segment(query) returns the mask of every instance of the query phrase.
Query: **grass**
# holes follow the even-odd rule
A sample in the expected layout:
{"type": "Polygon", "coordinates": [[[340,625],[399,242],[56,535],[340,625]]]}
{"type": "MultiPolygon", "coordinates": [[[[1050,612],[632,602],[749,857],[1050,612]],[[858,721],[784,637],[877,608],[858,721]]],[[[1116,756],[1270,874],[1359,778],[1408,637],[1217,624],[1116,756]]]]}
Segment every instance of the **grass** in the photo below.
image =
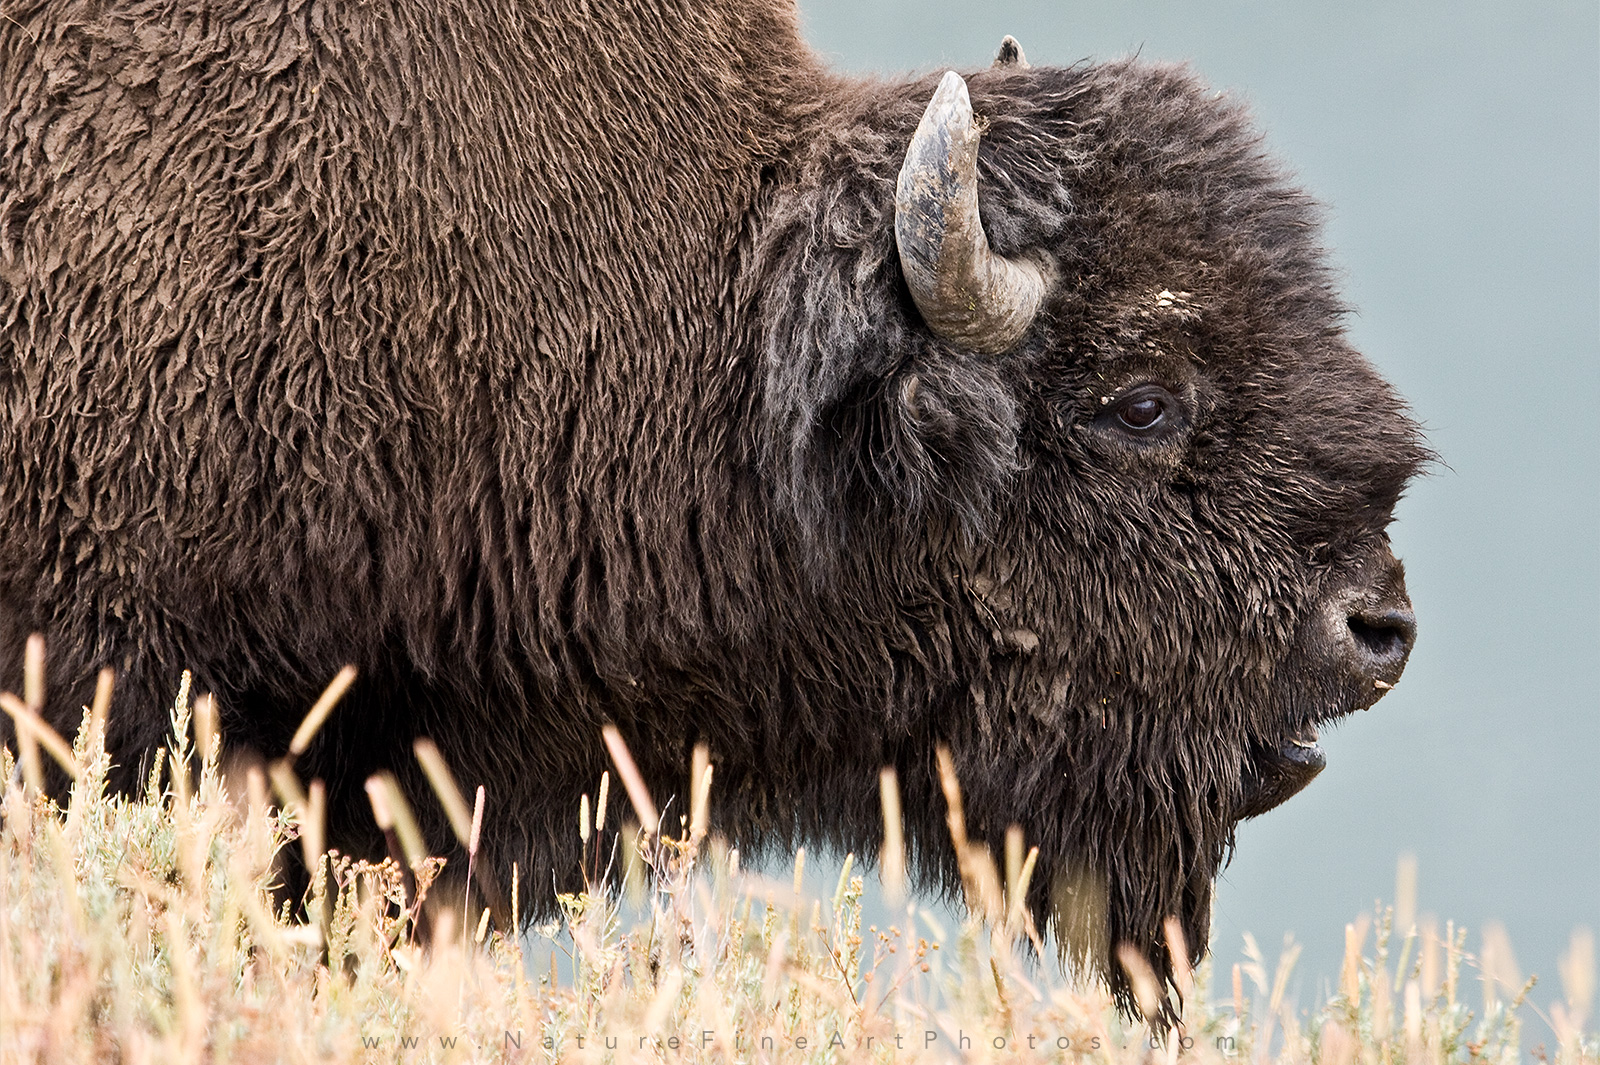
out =
{"type": "MultiPolygon", "coordinates": [[[[567,953],[564,978],[530,965],[530,937],[509,935],[469,902],[427,903],[442,861],[424,854],[401,797],[378,777],[368,787],[395,857],[374,864],[323,850],[321,784],[302,788],[288,763],[231,780],[219,770],[215,714],[204,697],[191,703],[186,680],[172,711],[172,739],[137,798],[105,794],[107,679],[70,749],[38,720],[42,648],[34,647],[24,697],[0,697],[17,724],[21,752],[0,751],[0,1062],[489,1062],[726,1061],[841,1062],[983,1061],[1440,1063],[1517,1061],[1526,989],[1503,977],[1504,935],[1491,932],[1477,956],[1466,951],[1466,932],[1397,926],[1393,912],[1346,927],[1347,951],[1337,995],[1307,1011],[1287,996],[1294,951],[1269,961],[1253,943],[1217,984],[1209,962],[1191,971],[1179,948],[1180,1026],[1168,1033],[1120,1016],[1102,987],[1065,981],[1054,965],[1029,962],[1025,942],[1038,936],[1020,909],[1008,907],[1032,871],[1019,836],[1008,841],[1003,870],[961,831],[957,782],[945,779],[972,911],[987,916],[948,930],[909,904],[892,927],[861,927],[865,880],[847,859],[831,897],[802,892],[803,851],[791,885],[747,871],[704,816],[715,773],[703,753],[696,756],[691,814],[677,837],[658,838],[627,826],[624,846],[602,854],[600,829],[616,823],[621,800],[604,777],[572,826],[590,845],[590,890],[560,899],[562,919],[531,934],[550,938],[550,958],[567,953]],[[304,906],[273,905],[278,853],[299,846],[317,875],[304,906]],[[65,811],[39,791],[41,744],[74,778],[65,811]],[[601,888],[599,869],[615,862],[623,871],[621,888],[601,888]],[[1482,1001],[1465,1002],[1472,978],[1482,985],[1482,1001]]],[[[1600,1041],[1584,1027],[1595,986],[1594,941],[1578,935],[1561,969],[1566,998],[1547,1019],[1556,1034],[1549,1057],[1562,1063],[1600,1062],[1600,1041]]],[[[459,834],[475,853],[483,803],[467,804],[436,752],[418,751],[459,834]]],[[[885,778],[887,891],[899,892],[897,789],[885,778]]],[[[608,737],[632,811],[653,809],[619,738],[608,737]]],[[[1135,957],[1127,960],[1144,1012],[1156,1017],[1167,999],[1135,957]]],[[[327,715],[336,690],[310,716],[327,715]]]]}

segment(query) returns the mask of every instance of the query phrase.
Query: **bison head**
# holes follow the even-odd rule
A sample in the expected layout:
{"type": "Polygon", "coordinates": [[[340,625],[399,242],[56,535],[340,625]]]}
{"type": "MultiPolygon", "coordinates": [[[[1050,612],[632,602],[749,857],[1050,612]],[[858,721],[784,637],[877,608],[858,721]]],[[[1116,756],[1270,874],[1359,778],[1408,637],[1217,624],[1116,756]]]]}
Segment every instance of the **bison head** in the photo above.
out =
{"type": "Polygon", "coordinates": [[[830,117],[784,194],[756,251],[780,277],[767,301],[764,468],[817,582],[847,616],[876,601],[883,616],[863,621],[889,662],[880,705],[860,708],[866,745],[906,780],[923,871],[949,884],[953,870],[931,767],[935,743],[952,746],[973,834],[997,840],[1015,822],[1041,850],[1031,906],[1054,926],[1067,952],[1126,987],[1107,960],[1115,943],[1133,942],[1164,972],[1163,918],[1179,916],[1190,944],[1205,944],[1213,880],[1229,854],[1236,824],[1284,802],[1324,767],[1317,729],[1373,703],[1399,679],[1416,632],[1402,572],[1384,533],[1406,483],[1430,457],[1400,399],[1348,342],[1311,202],[1263,152],[1241,109],[1176,68],[1134,64],[1032,70],[1012,62],[962,79],[859,90],[852,115],[830,117]],[[858,574],[893,574],[893,591],[874,599],[858,574]]]}

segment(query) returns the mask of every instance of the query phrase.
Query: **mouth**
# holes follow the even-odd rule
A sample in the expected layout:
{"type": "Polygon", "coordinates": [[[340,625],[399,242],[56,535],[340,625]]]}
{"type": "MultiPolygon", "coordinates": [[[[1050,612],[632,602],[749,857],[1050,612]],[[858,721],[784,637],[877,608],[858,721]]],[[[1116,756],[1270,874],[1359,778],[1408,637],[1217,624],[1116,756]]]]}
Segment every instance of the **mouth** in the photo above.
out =
{"type": "Polygon", "coordinates": [[[1257,816],[1282,804],[1309,784],[1326,767],[1326,755],[1318,741],[1319,737],[1315,724],[1306,723],[1277,742],[1253,742],[1244,783],[1244,801],[1238,816],[1241,820],[1257,816]]]}
{"type": "Polygon", "coordinates": [[[1237,815],[1238,820],[1256,817],[1280,805],[1305,788],[1326,766],[1326,755],[1319,742],[1319,727],[1344,719],[1359,711],[1369,709],[1395,687],[1398,673],[1391,680],[1377,679],[1359,685],[1324,693],[1324,698],[1317,700],[1324,707],[1320,713],[1307,714],[1276,737],[1252,739],[1244,772],[1243,797],[1237,815]]]}

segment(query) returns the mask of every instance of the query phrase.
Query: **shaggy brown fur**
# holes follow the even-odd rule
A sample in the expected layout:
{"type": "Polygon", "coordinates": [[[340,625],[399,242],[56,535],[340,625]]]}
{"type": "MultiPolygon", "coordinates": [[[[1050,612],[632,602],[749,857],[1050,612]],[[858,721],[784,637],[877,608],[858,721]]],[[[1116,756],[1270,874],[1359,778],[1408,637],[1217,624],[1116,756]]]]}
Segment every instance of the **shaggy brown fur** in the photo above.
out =
{"type": "Polygon", "coordinates": [[[920,322],[901,279],[893,235],[894,177],[936,78],[881,83],[829,76],[800,39],[787,1],[578,3],[323,4],[256,0],[21,0],[0,27],[0,677],[16,678],[25,634],[47,632],[55,679],[48,716],[70,730],[99,665],[120,671],[112,738],[128,782],[158,739],[180,670],[219,695],[228,742],[276,757],[320,687],[348,660],[363,678],[300,765],[330,784],[333,842],[360,851],[378,847],[360,786],[373,770],[396,769],[441,850],[450,838],[409,753],[415,736],[433,736],[465,786],[487,784],[490,865],[522,864],[534,911],[577,877],[576,801],[606,767],[599,726],[618,723],[658,793],[672,794],[696,740],[712,745],[720,823],[747,848],[804,837],[875,851],[878,767],[899,766],[923,871],[947,882],[951,867],[931,760],[936,742],[953,745],[974,834],[997,840],[1014,820],[1042,850],[1034,905],[1045,916],[1052,884],[1103,884],[1105,932],[1160,957],[1160,918],[1176,912],[1203,944],[1210,889],[1247,802],[1253,750],[1352,706],[1306,628],[1318,604],[1389,566],[1383,527],[1424,453],[1398,399],[1344,340],[1310,205],[1260,150],[1243,114],[1179,69],[1141,64],[980,71],[968,78],[982,120],[982,215],[997,251],[1047,250],[1060,275],[1027,340],[1007,356],[974,356],[935,339],[920,322]],[[1135,441],[1108,420],[1106,399],[1157,380],[1182,403],[1172,435],[1135,441]]]}

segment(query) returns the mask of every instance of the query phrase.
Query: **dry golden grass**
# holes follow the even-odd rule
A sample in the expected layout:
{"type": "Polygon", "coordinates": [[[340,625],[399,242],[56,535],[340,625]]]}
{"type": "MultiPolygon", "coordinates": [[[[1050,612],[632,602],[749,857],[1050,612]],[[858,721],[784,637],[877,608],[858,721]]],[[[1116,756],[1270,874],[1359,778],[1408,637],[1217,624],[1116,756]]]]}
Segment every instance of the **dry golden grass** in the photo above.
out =
{"type": "MultiPolygon", "coordinates": [[[[966,839],[954,775],[945,776],[951,825],[975,918],[949,933],[911,906],[893,928],[861,928],[864,879],[846,866],[831,897],[809,898],[798,887],[746,872],[705,818],[715,770],[701,751],[694,760],[690,815],[678,839],[625,830],[623,853],[601,854],[599,829],[616,824],[620,798],[604,777],[573,827],[592,846],[589,875],[612,860],[624,867],[626,889],[561,897],[552,956],[566,951],[565,978],[530,970],[525,945],[468,908],[432,906],[429,946],[416,939],[418,908],[442,863],[425,855],[402,796],[376,777],[368,789],[399,861],[374,864],[323,851],[321,783],[302,788],[287,762],[273,767],[274,802],[261,772],[223,780],[214,708],[182,691],[172,712],[172,741],[136,799],[105,795],[104,686],[70,749],[38,720],[42,649],[34,649],[24,697],[0,700],[19,726],[20,759],[0,751],[0,1062],[354,1062],[859,1061],[1330,1062],[1508,1062],[1517,1059],[1524,988],[1512,974],[1503,934],[1490,930],[1477,957],[1467,953],[1462,930],[1413,929],[1405,897],[1372,926],[1350,925],[1339,994],[1308,1013],[1286,1000],[1292,952],[1271,966],[1254,944],[1216,987],[1207,964],[1192,973],[1179,952],[1182,1026],[1159,1042],[1145,1025],[1120,1018],[1102,988],[1065,983],[1054,966],[1026,960],[1037,932],[1017,905],[1034,863],[1019,832],[1007,838],[1002,870],[984,847],[966,839]],[[319,873],[303,909],[273,908],[274,855],[297,842],[319,873]],[[75,779],[66,811],[38,792],[41,756],[56,757],[75,779]],[[1484,1005],[1467,1006],[1464,980],[1481,979],[1484,1005]]],[[[1554,1061],[1600,1062],[1600,1040],[1584,1033],[1595,980],[1593,940],[1579,935],[1561,968],[1565,998],[1550,1014],[1554,1061]]],[[[437,751],[418,749],[461,838],[475,853],[483,802],[466,803],[437,751]]],[[[888,893],[901,892],[897,788],[884,777],[888,893]]],[[[619,738],[607,736],[633,811],[653,809],[619,738]]],[[[1137,955],[1126,959],[1148,1016],[1165,1000],[1137,955]]],[[[337,689],[310,716],[327,716],[337,689]]]]}

